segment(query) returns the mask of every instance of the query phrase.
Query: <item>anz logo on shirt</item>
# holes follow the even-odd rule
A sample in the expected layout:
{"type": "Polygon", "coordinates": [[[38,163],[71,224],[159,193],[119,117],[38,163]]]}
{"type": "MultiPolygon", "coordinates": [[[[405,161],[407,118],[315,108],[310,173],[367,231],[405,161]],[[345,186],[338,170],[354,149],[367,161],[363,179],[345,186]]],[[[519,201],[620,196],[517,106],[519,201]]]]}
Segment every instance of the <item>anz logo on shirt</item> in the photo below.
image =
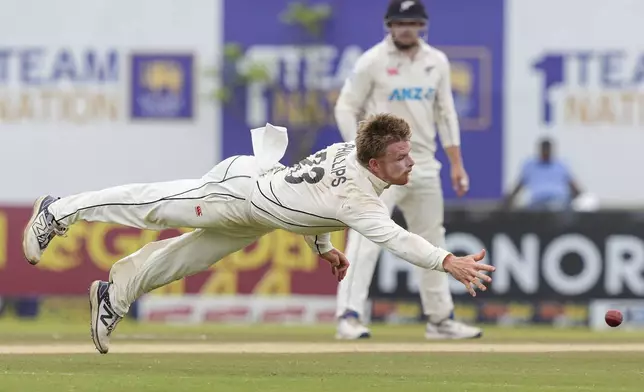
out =
{"type": "Polygon", "coordinates": [[[388,98],[389,101],[416,101],[433,100],[435,93],[435,88],[431,87],[426,88],[424,87],[411,87],[407,88],[397,88],[392,91],[388,98]]]}

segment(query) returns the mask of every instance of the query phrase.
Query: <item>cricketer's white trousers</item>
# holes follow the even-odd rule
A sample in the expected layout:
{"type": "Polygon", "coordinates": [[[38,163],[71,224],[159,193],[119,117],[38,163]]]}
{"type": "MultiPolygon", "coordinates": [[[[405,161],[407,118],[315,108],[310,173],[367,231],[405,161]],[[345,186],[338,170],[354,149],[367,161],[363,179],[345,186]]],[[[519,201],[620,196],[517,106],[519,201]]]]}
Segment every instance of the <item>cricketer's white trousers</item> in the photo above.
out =
{"type": "MultiPolygon", "coordinates": [[[[391,212],[396,205],[403,214],[409,231],[419,235],[436,246],[445,248],[444,209],[444,202],[440,178],[417,178],[405,186],[387,188],[380,197],[391,212]]],[[[347,309],[363,315],[366,309],[366,304],[369,289],[381,248],[350,228],[345,255],[352,264],[345,279],[339,284],[337,294],[337,308],[336,313],[339,318],[347,309]]],[[[420,274],[419,287],[424,314],[428,316],[431,322],[438,322],[449,317],[454,307],[452,297],[449,289],[448,274],[439,271],[416,268],[416,272],[420,274]]]]}
{"type": "Polygon", "coordinates": [[[50,206],[50,211],[58,222],[68,226],[80,220],[116,223],[142,229],[160,230],[167,228],[197,228],[177,237],[149,243],[136,252],[116,262],[110,270],[110,280],[114,283],[110,289],[110,300],[114,310],[121,316],[125,315],[134,301],[143,294],[182,278],[205,270],[226,256],[249,245],[268,232],[266,228],[259,227],[251,221],[249,197],[253,188],[258,172],[254,156],[237,156],[222,161],[200,179],[143,184],[123,185],[102,190],[83,193],[59,199],[50,206]]]}

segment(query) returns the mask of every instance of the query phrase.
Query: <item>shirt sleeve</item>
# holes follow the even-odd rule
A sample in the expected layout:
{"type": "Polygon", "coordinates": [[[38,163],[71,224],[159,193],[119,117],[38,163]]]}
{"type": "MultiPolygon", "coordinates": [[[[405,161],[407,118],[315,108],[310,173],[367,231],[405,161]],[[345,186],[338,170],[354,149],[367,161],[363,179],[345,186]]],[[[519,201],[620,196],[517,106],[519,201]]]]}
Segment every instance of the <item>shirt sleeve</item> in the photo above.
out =
{"type": "Polygon", "coordinates": [[[388,250],[395,255],[415,265],[425,269],[431,269],[444,272],[443,261],[451,253],[433,245],[421,237],[402,228],[393,221],[385,205],[378,198],[370,197],[357,200],[346,200],[340,209],[341,217],[345,224],[358,232],[371,241],[388,250]]]}
{"type": "Polygon", "coordinates": [[[351,141],[355,139],[357,131],[358,116],[364,108],[365,103],[373,88],[373,80],[370,56],[363,55],[358,60],[355,65],[351,76],[345,82],[342,88],[334,109],[336,122],[342,137],[344,141],[351,141]]]}
{"type": "Polygon", "coordinates": [[[304,235],[305,241],[312,250],[316,253],[320,255],[324,253],[328,252],[334,249],[334,248],[331,242],[331,238],[330,233],[324,233],[317,235],[304,235]]]}
{"type": "Polygon", "coordinates": [[[443,147],[460,146],[460,132],[458,118],[452,93],[451,80],[451,69],[449,61],[443,53],[440,68],[441,76],[437,87],[436,98],[434,105],[434,116],[441,142],[443,147]]]}

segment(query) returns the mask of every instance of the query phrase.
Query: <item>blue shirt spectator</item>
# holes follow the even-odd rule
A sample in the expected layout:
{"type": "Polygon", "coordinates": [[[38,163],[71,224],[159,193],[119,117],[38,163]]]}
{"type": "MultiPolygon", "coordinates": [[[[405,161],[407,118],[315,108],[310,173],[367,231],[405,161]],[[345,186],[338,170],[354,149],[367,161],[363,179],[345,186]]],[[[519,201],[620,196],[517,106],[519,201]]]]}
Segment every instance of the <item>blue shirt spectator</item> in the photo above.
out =
{"type": "Polygon", "coordinates": [[[561,161],[552,156],[552,142],[549,140],[542,140],[539,145],[539,153],[538,157],[529,159],[523,165],[519,182],[513,191],[506,199],[506,205],[511,205],[519,192],[525,188],[529,195],[529,199],[528,206],[532,208],[553,208],[557,209],[569,207],[572,200],[580,194],[580,190],[573,179],[572,175],[566,165],[561,161]]]}

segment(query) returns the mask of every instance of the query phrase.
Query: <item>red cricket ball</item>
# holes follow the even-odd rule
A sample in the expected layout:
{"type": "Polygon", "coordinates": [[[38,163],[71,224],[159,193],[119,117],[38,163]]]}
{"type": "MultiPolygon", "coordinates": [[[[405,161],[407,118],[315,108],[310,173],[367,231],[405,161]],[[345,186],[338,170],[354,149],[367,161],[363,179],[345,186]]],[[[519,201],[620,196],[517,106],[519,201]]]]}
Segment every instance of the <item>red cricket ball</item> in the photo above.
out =
{"type": "Polygon", "coordinates": [[[605,322],[611,327],[616,327],[620,325],[623,321],[623,315],[620,311],[616,310],[610,310],[606,312],[605,317],[605,322]]]}

